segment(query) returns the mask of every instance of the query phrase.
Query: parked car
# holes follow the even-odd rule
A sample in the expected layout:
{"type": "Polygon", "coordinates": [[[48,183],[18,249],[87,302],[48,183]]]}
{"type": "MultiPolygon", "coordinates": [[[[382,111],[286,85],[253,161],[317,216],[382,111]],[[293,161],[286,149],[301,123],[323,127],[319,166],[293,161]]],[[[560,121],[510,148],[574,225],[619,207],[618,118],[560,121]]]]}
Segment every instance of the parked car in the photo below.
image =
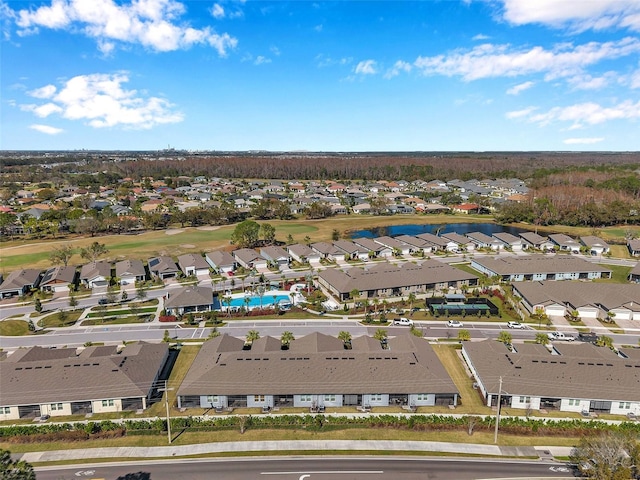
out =
{"type": "Polygon", "coordinates": [[[461,328],[465,325],[461,322],[456,320],[449,320],[447,323],[448,328],[449,327],[456,328],[461,328]]]}
{"type": "Polygon", "coordinates": [[[549,339],[549,340],[572,341],[576,338],[570,335],[567,335],[562,332],[551,332],[546,334],[549,339]]]}
{"type": "Polygon", "coordinates": [[[408,326],[412,327],[414,323],[413,320],[409,319],[405,317],[402,317],[398,318],[394,318],[392,323],[393,325],[408,326]]]}
{"type": "Polygon", "coordinates": [[[507,322],[507,327],[513,329],[524,329],[524,327],[521,323],[514,321],[511,321],[507,322]]]}
{"type": "Polygon", "coordinates": [[[598,339],[598,335],[596,333],[592,332],[580,332],[578,335],[577,340],[584,342],[591,343],[596,343],[598,339]]]}
{"type": "Polygon", "coordinates": [[[101,298],[98,300],[98,304],[101,305],[106,305],[110,302],[107,301],[109,300],[105,298],[101,298]]]}

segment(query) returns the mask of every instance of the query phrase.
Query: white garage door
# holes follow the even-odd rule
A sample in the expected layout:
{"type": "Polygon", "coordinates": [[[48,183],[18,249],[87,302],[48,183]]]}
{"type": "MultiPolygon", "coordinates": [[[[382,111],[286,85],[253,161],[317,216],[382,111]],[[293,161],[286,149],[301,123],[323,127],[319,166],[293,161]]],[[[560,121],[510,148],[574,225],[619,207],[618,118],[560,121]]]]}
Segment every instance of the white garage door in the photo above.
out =
{"type": "Polygon", "coordinates": [[[582,309],[578,309],[578,310],[580,317],[585,318],[597,318],[598,314],[598,310],[593,308],[584,308],[582,309]]]}
{"type": "Polygon", "coordinates": [[[556,306],[549,306],[551,307],[546,307],[545,311],[548,317],[549,316],[564,316],[565,314],[565,309],[564,307],[556,306]]]}

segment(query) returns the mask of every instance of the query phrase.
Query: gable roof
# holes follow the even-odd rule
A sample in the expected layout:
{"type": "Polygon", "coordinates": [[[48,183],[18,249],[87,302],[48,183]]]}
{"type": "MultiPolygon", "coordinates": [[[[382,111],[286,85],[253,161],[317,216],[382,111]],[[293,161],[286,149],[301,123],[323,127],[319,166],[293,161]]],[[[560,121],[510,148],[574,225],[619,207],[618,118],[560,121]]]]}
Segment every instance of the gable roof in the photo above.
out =
{"type": "Polygon", "coordinates": [[[219,268],[222,267],[227,267],[234,266],[236,262],[233,256],[229,253],[225,251],[221,250],[216,250],[218,251],[207,252],[206,256],[213,265],[219,268]]]}
{"type": "Polygon", "coordinates": [[[141,260],[135,259],[130,260],[125,260],[117,262],[115,266],[116,275],[117,277],[134,276],[146,276],[146,272],[143,264],[141,260]]]}
{"type": "Polygon", "coordinates": [[[26,285],[31,286],[36,286],[40,276],[41,270],[37,269],[22,269],[20,270],[16,270],[11,272],[0,286],[0,291],[11,291],[21,289],[26,285]]]}
{"type": "Polygon", "coordinates": [[[140,342],[126,346],[119,354],[112,349],[93,351],[88,355],[78,354],[75,348],[55,349],[46,349],[39,347],[33,347],[20,356],[10,355],[0,361],[0,405],[6,406],[36,404],[71,401],[80,401],[147,396],[151,389],[168,351],[167,343],[150,344],[140,342]]]}
{"type": "Polygon", "coordinates": [[[179,268],[170,256],[160,256],[158,257],[153,257],[148,260],[148,264],[150,272],[159,274],[170,273],[179,273],[179,268]]]}
{"type": "Polygon", "coordinates": [[[198,269],[207,269],[208,271],[209,266],[203,256],[198,254],[189,253],[178,256],[178,263],[180,267],[184,272],[186,268],[191,267],[198,269]]]}
{"type": "Polygon", "coordinates": [[[165,303],[165,308],[175,308],[208,305],[213,305],[213,290],[209,287],[189,286],[169,295],[169,299],[165,303]]]}
{"type": "Polygon", "coordinates": [[[82,266],[80,274],[80,280],[90,280],[100,276],[108,279],[111,275],[111,263],[102,261],[94,262],[89,263],[82,266]]]}

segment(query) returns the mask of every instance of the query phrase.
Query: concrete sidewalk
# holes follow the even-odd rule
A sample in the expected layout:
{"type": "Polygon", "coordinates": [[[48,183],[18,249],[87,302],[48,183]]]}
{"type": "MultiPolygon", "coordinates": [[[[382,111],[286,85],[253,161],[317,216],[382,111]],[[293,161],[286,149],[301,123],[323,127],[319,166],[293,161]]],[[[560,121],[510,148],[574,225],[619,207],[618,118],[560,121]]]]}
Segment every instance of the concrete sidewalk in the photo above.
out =
{"type": "Polygon", "coordinates": [[[551,459],[555,456],[569,456],[571,447],[557,447],[535,446],[513,447],[463,443],[379,440],[363,441],[335,440],[305,440],[303,441],[266,441],[226,442],[158,447],[115,447],[111,448],[75,449],[25,453],[20,458],[30,463],[62,461],[116,458],[118,459],[174,457],[238,452],[289,451],[329,451],[333,450],[350,451],[366,451],[444,453],[467,455],[515,457],[533,457],[551,459]]]}

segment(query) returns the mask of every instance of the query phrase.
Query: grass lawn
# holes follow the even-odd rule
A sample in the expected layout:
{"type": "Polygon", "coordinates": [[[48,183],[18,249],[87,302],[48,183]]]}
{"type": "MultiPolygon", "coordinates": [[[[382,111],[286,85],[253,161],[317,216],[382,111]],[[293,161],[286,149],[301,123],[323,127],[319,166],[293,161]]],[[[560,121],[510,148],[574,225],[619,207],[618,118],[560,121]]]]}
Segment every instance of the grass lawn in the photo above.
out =
{"type": "Polygon", "coordinates": [[[28,326],[28,322],[23,320],[4,320],[0,322],[0,336],[19,336],[26,335],[30,333],[28,326]]]}
{"type": "Polygon", "coordinates": [[[461,405],[456,408],[456,413],[472,413],[484,415],[491,415],[491,410],[485,406],[479,394],[473,388],[473,380],[467,373],[464,367],[461,359],[458,355],[458,351],[455,345],[434,345],[433,348],[438,357],[453,380],[460,393],[461,399],[461,405]]]}
{"type": "Polygon", "coordinates": [[[61,312],[57,312],[46,316],[39,320],[38,323],[39,326],[44,328],[53,327],[62,327],[69,326],[75,324],[83,312],[83,309],[75,310],[69,312],[65,312],[66,316],[63,322],[61,318],[61,312]]]}
{"type": "Polygon", "coordinates": [[[599,266],[609,269],[613,272],[610,279],[597,279],[593,282],[610,283],[627,283],[629,273],[632,267],[616,265],[609,265],[603,264],[599,266]]]}
{"type": "Polygon", "coordinates": [[[80,324],[84,326],[99,325],[110,325],[131,324],[142,323],[146,322],[150,318],[152,318],[152,315],[146,315],[131,315],[124,317],[110,317],[106,316],[103,321],[103,319],[98,318],[83,320],[80,324]]]}
{"type": "MultiPolygon", "coordinates": [[[[126,315],[131,314],[131,311],[128,307],[127,309],[111,310],[107,310],[103,313],[101,312],[92,312],[87,315],[87,318],[100,318],[104,316],[113,316],[126,315]]],[[[147,313],[154,313],[157,309],[154,307],[145,307],[141,308],[138,308],[138,313],[142,314],[147,313]]]]}
{"type": "MultiPolygon", "coordinates": [[[[163,394],[165,395],[169,394],[169,402],[171,406],[171,415],[180,415],[176,407],[177,403],[177,389],[182,383],[187,372],[191,366],[200,349],[200,345],[192,345],[184,344],[181,348],[175,364],[171,372],[168,384],[169,388],[174,388],[163,394]]],[[[165,398],[163,395],[163,400],[151,406],[144,414],[149,417],[158,416],[165,416],[165,398]]]]}

